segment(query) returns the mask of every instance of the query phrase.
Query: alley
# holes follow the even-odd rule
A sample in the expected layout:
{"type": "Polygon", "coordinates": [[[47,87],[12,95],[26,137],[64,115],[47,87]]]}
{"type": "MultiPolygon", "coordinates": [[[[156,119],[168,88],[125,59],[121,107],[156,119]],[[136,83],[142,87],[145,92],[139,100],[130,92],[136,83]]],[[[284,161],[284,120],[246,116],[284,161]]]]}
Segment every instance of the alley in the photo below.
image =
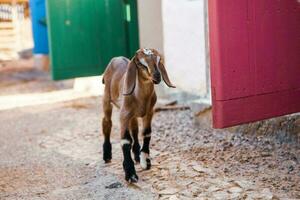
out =
{"type": "MultiPolygon", "coordinates": [[[[299,143],[288,141],[280,142],[272,136],[258,137],[254,135],[235,133],[225,130],[214,130],[197,126],[191,110],[163,111],[156,113],[153,124],[153,138],[151,143],[152,168],[148,171],[142,171],[139,165],[135,165],[140,179],[137,185],[128,185],[124,180],[122,168],[122,159],[119,138],[118,110],[114,109],[113,120],[112,140],[113,146],[113,161],[106,166],[102,160],[102,140],[100,121],[102,115],[101,97],[87,97],[69,101],[1,110],[0,115],[0,199],[128,199],[296,199],[300,198],[300,188],[299,143]]],[[[38,79],[42,73],[37,73],[35,83],[39,83],[38,91],[49,91],[49,87],[56,89],[54,83],[46,79],[38,79]]],[[[290,123],[299,124],[299,119],[290,117],[290,123]]],[[[59,87],[66,88],[71,83],[63,82],[59,87]]],[[[16,82],[13,89],[22,88],[16,82]]]]}

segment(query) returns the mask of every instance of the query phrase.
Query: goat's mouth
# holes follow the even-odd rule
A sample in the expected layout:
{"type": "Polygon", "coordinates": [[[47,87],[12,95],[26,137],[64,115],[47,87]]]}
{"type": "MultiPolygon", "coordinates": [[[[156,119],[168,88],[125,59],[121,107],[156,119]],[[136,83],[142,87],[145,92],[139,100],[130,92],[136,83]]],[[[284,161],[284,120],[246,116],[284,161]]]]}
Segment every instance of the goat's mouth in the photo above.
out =
{"type": "Polygon", "coordinates": [[[159,79],[160,80],[152,79],[152,82],[155,84],[159,84],[161,80],[159,79]]]}

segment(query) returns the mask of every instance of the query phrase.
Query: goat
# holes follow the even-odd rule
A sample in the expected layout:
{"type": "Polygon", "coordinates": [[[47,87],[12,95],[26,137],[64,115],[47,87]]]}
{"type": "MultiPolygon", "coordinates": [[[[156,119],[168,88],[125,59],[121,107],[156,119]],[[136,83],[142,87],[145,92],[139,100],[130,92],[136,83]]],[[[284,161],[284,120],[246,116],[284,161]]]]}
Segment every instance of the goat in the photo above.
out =
{"type": "Polygon", "coordinates": [[[112,158],[110,136],[112,124],[111,118],[113,105],[120,109],[120,113],[121,143],[123,155],[123,168],[125,172],[125,180],[132,183],[138,181],[138,177],[135,170],[134,163],[131,156],[131,147],[136,163],[139,163],[143,169],[150,169],[151,166],[149,146],[151,137],[151,123],[154,111],[153,108],[156,102],[157,98],[154,88],[154,84],[159,84],[161,81],[161,76],[168,87],[176,88],[170,81],[166,70],[163,63],[162,57],[156,49],[139,49],[135,54],[131,60],[124,57],[116,57],[111,60],[104,73],[102,82],[105,84],[103,99],[103,106],[104,116],[102,120],[102,128],[104,137],[103,150],[103,158],[105,163],[109,163],[112,158]],[[138,125],[138,118],[142,118],[143,126],[143,145],[141,149],[138,139],[139,128],[138,125]]]}

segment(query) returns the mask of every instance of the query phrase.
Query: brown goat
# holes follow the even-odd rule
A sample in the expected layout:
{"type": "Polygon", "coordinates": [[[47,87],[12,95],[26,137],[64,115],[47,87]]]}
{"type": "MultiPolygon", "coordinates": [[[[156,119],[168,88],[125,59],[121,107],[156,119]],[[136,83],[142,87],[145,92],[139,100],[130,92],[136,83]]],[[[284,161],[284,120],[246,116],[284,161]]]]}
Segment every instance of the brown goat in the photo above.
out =
{"type": "Polygon", "coordinates": [[[103,152],[103,158],[106,163],[111,161],[112,156],[111,149],[110,136],[112,124],[111,118],[112,112],[112,104],[121,109],[120,110],[121,136],[121,142],[124,160],[123,161],[123,166],[125,173],[125,179],[129,182],[136,182],[139,180],[135,170],[134,163],[131,157],[131,147],[133,152],[135,161],[141,164],[142,169],[150,169],[151,165],[149,154],[149,145],[151,137],[151,123],[153,115],[153,108],[157,99],[154,89],[154,84],[159,84],[161,80],[161,76],[166,84],[170,87],[176,87],[170,82],[165,68],[163,64],[162,57],[155,49],[139,49],[131,60],[124,57],[119,57],[113,58],[107,67],[103,77],[103,82],[105,86],[103,102],[104,117],[102,121],[102,125],[104,137],[103,152]],[[138,137],[139,128],[137,119],[142,117],[143,127],[143,145],[141,150],[140,147],[138,137]]]}

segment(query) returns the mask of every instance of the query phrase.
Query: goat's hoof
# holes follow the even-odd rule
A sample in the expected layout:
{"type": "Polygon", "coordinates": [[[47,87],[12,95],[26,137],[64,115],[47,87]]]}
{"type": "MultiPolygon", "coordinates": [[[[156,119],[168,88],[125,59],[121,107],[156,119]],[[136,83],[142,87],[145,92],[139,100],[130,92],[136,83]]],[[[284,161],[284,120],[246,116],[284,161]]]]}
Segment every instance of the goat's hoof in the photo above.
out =
{"type": "Polygon", "coordinates": [[[128,183],[137,183],[138,181],[138,176],[135,174],[130,175],[132,176],[126,176],[126,178],[125,178],[128,183]]]}
{"type": "Polygon", "coordinates": [[[149,170],[151,167],[151,161],[148,157],[146,160],[147,165],[146,170],[149,170]]]}
{"type": "Polygon", "coordinates": [[[134,159],[137,164],[140,163],[140,157],[139,156],[135,156],[135,159],[134,159]]]}
{"type": "Polygon", "coordinates": [[[141,167],[145,170],[149,170],[151,167],[151,161],[149,157],[149,154],[142,152],[141,153],[141,158],[140,163],[141,167]]]}
{"type": "Polygon", "coordinates": [[[110,156],[103,156],[103,159],[105,163],[111,163],[112,157],[110,156]]]}
{"type": "Polygon", "coordinates": [[[134,168],[134,163],[131,158],[130,160],[124,160],[123,163],[123,167],[125,174],[125,180],[129,182],[130,183],[136,183],[138,181],[138,177],[136,173],[135,166],[134,168]]]}

